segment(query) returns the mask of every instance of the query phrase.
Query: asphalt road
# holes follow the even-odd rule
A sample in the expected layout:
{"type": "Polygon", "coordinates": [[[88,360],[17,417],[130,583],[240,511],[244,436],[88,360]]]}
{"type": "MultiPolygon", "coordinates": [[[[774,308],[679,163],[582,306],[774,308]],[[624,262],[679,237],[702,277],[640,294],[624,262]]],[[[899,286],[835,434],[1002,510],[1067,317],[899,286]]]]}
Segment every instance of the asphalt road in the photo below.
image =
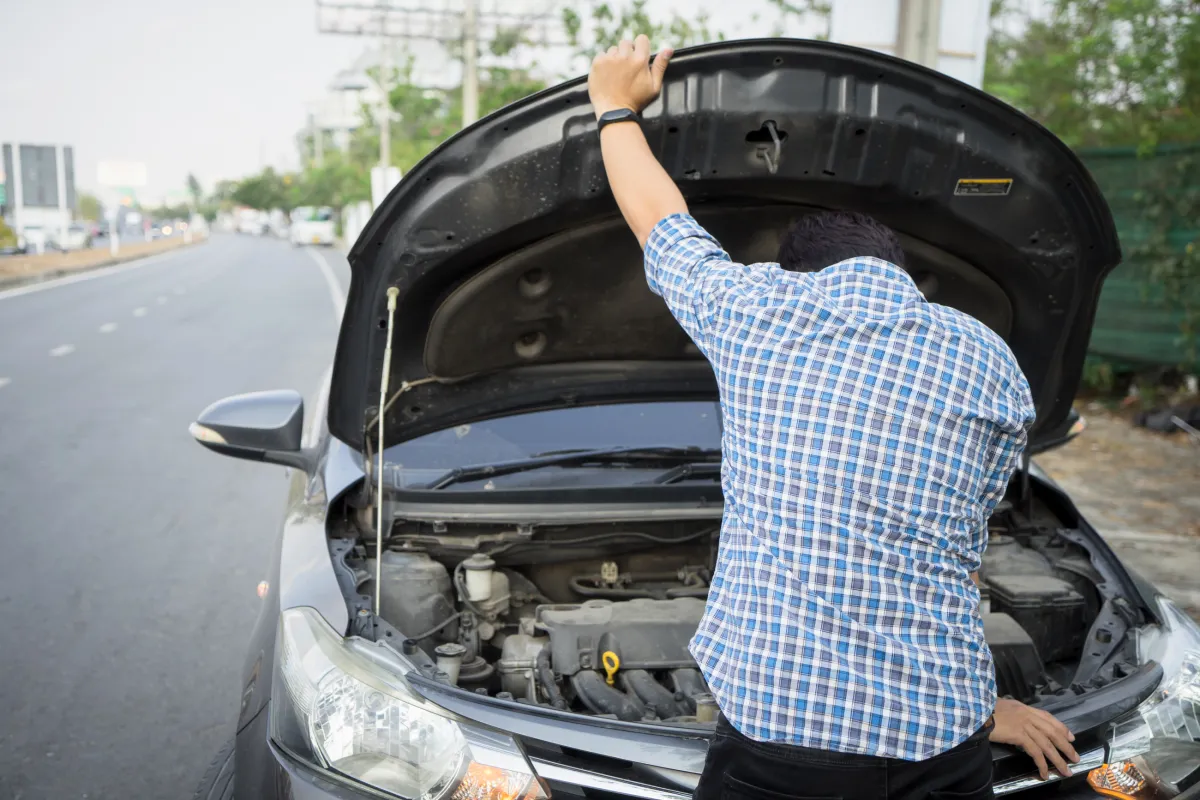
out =
{"type": "Polygon", "coordinates": [[[192,443],[186,427],[207,404],[232,393],[294,387],[313,401],[333,353],[339,312],[335,304],[348,282],[348,268],[337,250],[305,251],[273,239],[216,236],[208,242],[95,277],[0,297],[0,531],[5,548],[0,573],[0,798],[187,798],[233,724],[239,691],[239,673],[259,601],[256,596],[282,516],[286,487],[284,469],[221,458],[192,443]]]}

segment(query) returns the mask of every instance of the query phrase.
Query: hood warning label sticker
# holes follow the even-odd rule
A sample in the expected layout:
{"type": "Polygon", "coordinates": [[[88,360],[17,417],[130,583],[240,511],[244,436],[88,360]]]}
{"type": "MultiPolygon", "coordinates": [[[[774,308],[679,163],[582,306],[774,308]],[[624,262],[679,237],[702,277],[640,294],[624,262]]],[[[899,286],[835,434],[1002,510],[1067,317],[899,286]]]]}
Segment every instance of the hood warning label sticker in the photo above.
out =
{"type": "Polygon", "coordinates": [[[955,196],[1004,196],[1009,194],[1013,181],[1012,179],[1005,178],[971,179],[963,178],[958,180],[954,192],[955,196]]]}

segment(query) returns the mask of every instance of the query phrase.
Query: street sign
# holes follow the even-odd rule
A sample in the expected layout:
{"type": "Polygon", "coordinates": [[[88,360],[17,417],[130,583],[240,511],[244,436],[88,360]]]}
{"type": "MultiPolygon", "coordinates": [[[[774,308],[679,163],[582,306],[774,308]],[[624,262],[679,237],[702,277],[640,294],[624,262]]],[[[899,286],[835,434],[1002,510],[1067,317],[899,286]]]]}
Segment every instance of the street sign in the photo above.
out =
{"type": "Polygon", "coordinates": [[[126,187],[140,188],[145,186],[147,182],[147,171],[145,163],[135,162],[127,162],[105,161],[97,164],[97,181],[100,185],[111,188],[126,187]]]}

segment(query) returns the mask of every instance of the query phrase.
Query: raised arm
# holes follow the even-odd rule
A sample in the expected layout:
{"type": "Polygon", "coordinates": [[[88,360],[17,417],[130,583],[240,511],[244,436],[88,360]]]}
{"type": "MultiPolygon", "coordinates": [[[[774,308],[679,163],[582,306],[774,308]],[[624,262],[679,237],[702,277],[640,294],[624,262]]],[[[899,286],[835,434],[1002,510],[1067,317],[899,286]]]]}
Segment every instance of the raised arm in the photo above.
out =
{"type": "MultiPolygon", "coordinates": [[[[611,189],[624,217],[643,249],[656,223],[673,214],[687,213],[688,209],[681,192],[654,155],[636,121],[607,124],[601,131],[602,154],[611,189]]],[[[598,119],[606,113],[626,109],[639,113],[658,96],[673,49],[663,49],[651,63],[649,37],[640,34],[634,42],[624,41],[595,58],[588,80],[589,95],[598,119]]]]}

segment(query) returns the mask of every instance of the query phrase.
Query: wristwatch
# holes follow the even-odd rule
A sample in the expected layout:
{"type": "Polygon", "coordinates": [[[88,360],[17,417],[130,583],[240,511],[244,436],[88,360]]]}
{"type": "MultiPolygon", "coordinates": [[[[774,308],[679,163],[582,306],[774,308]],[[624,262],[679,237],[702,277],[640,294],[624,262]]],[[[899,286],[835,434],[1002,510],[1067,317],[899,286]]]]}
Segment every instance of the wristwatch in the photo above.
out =
{"type": "Polygon", "coordinates": [[[620,108],[604,112],[598,119],[597,126],[597,132],[602,131],[607,125],[615,123],[628,121],[639,122],[640,120],[638,113],[629,108],[620,108]]]}

